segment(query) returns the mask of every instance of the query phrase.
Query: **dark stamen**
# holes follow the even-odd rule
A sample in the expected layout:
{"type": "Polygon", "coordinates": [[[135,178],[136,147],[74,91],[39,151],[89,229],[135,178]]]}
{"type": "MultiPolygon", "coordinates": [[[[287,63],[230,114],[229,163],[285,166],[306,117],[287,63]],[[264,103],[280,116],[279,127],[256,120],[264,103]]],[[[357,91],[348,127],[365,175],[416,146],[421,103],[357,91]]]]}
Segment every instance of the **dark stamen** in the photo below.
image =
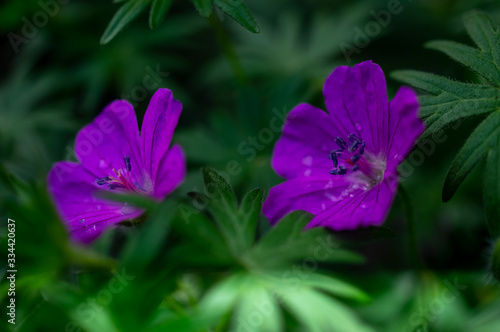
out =
{"type": "Polygon", "coordinates": [[[339,146],[342,150],[346,150],[347,148],[347,144],[342,138],[338,137],[334,139],[336,140],[335,141],[339,146]]]}
{"type": "Polygon", "coordinates": [[[110,184],[108,186],[109,189],[114,190],[112,189],[124,188],[124,186],[120,184],[114,183],[110,184]]]}
{"type": "Polygon", "coordinates": [[[127,156],[124,158],[124,162],[125,164],[126,170],[130,172],[131,170],[130,158],[131,157],[127,156]]]}
{"type": "Polygon", "coordinates": [[[356,141],[352,141],[352,142],[348,149],[348,152],[352,152],[356,151],[356,150],[358,147],[359,143],[356,141]]]}
{"type": "Polygon", "coordinates": [[[339,166],[338,173],[338,175],[343,175],[347,173],[347,169],[343,166],[339,166]]]}
{"type": "Polygon", "coordinates": [[[359,164],[355,164],[351,169],[352,171],[356,171],[359,170],[359,164]]]}
{"type": "Polygon", "coordinates": [[[355,134],[352,133],[348,135],[348,138],[350,142],[355,142],[355,141],[359,143],[363,142],[362,141],[360,138],[355,135],[355,134]]]}
{"type": "Polygon", "coordinates": [[[332,170],[331,171],[330,169],[329,174],[334,175],[338,175],[338,170],[336,169],[332,170]]]}
{"type": "Polygon", "coordinates": [[[98,179],[97,182],[98,185],[103,185],[107,183],[110,179],[109,177],[103,177],[105,178],[98,179]]]}
{"type": "Polygon", "coordinates": [[[359,154],[355,154],[355,155],[351,157],[351,161],[352,163],[356,163],[361,157],[361,155],[359,154]]]}
{"type": "Polygon", "coordinates": [[[333,162],[334,167],[336,168],[338,165],[338,161],[337,156],[335,151],[332,151],[329,156],[329,157],[333,162]]]}
{"type": "Polygon", "coordinates": [[[363,142],[365,141],[361,142],[361,146],[359,150],[359,154],[362,155],[363,155],[365,146],[365,142],[363,142]]]}

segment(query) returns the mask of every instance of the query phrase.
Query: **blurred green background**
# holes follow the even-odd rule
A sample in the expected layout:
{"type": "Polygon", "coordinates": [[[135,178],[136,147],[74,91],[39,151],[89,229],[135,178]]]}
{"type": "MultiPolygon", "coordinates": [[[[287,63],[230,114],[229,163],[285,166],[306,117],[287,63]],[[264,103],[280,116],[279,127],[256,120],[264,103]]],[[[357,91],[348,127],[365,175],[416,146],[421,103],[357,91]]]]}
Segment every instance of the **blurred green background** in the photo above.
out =
{"type": "MultiPolygon", "coordinates": [[[[245,1],[261,32],[251,33],[215,7],[210,18],[201,17],[190,1],[174,0],[162,22],[154,29],[149,29],[147,8],[105,45],[100,44],[101,36],[123,2],[99,1],[6,1],[0,5],[1,52],[0,107],[0,163],[2,170],[0,197],[2,263],[0,297],[2,304],[1,330],[12,331],[157,331],[240,331],[216,300],[211,310],[225,315],[215,327],[201,327],[189,320],[191,312],[216,282],[224,279],[238,265],[217,257],[212,260],[190,246],[193,241],[177,223],[176,204],[192,205],[188,192],[203,191],[202,165],[228,172],[228,162],[236,160],[242,170],[228,178],[239,198],[257,186],[266,190],[283,181],[271,170],[270,157],[279,133],[256,148],[248,147],[277,114],[284,115],[299,102],[308,102],[324,109],[321,91],[324,80],[337,65],[350,65],[370,59],[384,69],[391,98],[400,85],[388,75],[399,68],[422,70],[468,82],[478,81],[475,74],[438,52],[422,47],[427,40],[448,39],[471,44],[462,24],[462,15],[473,9],[483,10],[500,26],[500,5],[499,1],[441,0],[400,0],[402,11],[356,52],[346,58],[342,45],[355,45],[357,29],[374,20],[372,13],[387,9],[389,1],[259,0],[245,1]],[[123,227],[108,232],[88,249],[70,244],[44,190],[47,173],[56,161],[73,158],[72,147],[77,130],[92,120],[112,99],[128,99],[135,107],[140,122],[154,90],[145,88],[144,79],[151,71],[158,72],[158,87],[168,87],[185,106],[173,140],[181,144],[187,154],[188,172],[185,182],[166,203],[153,209],[151,221],[134,228],[123,227]],[[16,219],[17,298],[16,326],[7,323],[6,304],[7,218],[16,219]],[[96,311],[95,319],[88,323],[80,305],[97,296],[124,267],[135,278],[108,304],[96,311]],[[47,3],[55,4],[45,23],[29,28],[47,3]],[[167,328],[160,324],[180,317],[189,318],[167,328]],[[172,224],[168,230],[162,222],[172,224]]],[[[496,240],[488,234],[481,199],[482,166],[476,167],[450,203],[441,203],[442,185],[451,161],[478,121],[469,119],[443,133],[448,137],[402,182],[415,210],[418,246],[425,268],[416,273],[410,259],[403,199],[397,197],[382,234],[355,232],[344,239],[346,246],[366,259],[358,264],[320,264],[320,270],[353,284],[371,297],[370,301],[341,300],[365,325],[376,331],[500,331],[500,284],[489,274],[489,259],[496,240]],[[451,301],[450,283],[458,290],[451,301]]],[[[283,310],[281,329],[285,331],[308,331],[290,308],[283,310]]],[[[265,234],[270,228],[263,215],[259,220],[259,234],[265,234]]],[[[310,300],[315,311],[329,311],[310,300]]],[[[317,331],[331,331],[320,326],[317,331]]]]}

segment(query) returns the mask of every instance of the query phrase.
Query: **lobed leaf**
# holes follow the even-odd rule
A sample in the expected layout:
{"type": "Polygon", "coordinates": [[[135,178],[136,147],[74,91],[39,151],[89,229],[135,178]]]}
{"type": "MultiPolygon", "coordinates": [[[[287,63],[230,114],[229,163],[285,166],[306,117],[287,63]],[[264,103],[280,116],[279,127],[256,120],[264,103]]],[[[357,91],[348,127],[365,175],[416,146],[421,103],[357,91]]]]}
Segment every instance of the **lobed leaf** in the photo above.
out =
{"type": "Polygon", "coordinates": [[[260,30],[255,20],[246,6],[242,0],[212,0],[213,4],[215,5],[228,15],[234,20],[246,29],[254,33],[258,33],[260,30]]]}
{"type": "Polygon", "coordinates": [[[205,17],[209,17],[212,13],[212,4],[210,0],[191,0],[191,1],[201,16],[205,17]]]}
{"type": "Polygon", "coordinates": [[[494,62],[490,54],[483,50],[479,50],[475,48],[451,41],[439,40],[426,43],[426,47],[440,51],[446,54],[456,61],[463,64],[489,81],[494,83],[496,82],[500,82],[500,68],[498,63],[494,62]]]}
{"type": "MultiPolygon", "coordinates": [[[[443,201],[448,201],[454,194],[460,185],[478,162],[493,149],[498,148],[498,138],[500,134],[500,112],[494,112],[483,121],[472,133],[453,161],[444,183],[442,197],[443,201]]],[[[495,163],[494,157],[491,157],[495,163]]],[[[490,186],[495,184],[489,183],[490,186]]]]}

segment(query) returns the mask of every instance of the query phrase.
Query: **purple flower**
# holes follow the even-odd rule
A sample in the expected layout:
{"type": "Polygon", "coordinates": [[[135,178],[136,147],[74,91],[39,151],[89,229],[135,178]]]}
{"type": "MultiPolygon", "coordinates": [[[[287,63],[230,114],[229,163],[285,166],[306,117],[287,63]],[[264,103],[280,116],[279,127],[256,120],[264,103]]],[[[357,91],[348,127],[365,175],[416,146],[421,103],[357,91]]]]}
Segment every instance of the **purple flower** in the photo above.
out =
{"type": "Polygon", "coordinates": [[[272,162],[273,169],[287,181],[271,189],[262,209],[273,225],[286,214],[294,210],[305,210],[315,215],[308,227],[323,226],[338,230],[354,229],[362,226],[379,225],[385,220],[397,190],[397,167],[405,158],[424,129],[423,122],[417,117],[419,106],[416,95],[410,88],[401,87],[392,101],[388,102],[385,79],[381,68],[369,60],[352,67],[340,66],[327,78],[323,90],[326,106],[329,113],[308,104],[300,104],[289,113],[282,134],[275,147],[272,162]]]}
{"type": "Polygon", "coordinates": [[[139,217],[144,211],[126,204],[105,200],[96,196],[96,192],[104,190],[116,193],[137,193],[161,200],[179,186],[185,176],[185,157],[182,149],[176,145],[169,148],[170,143],[182,109],[182,104],[173,98],[172,92],[167,89],[159,89],[152,98],[143,120],[140,135],[138,129],[137,119],[132,105],[124,100],[117,100],[108,105],[91,123],[79,131],[75,143],[75,154],[80,163],[64,161],[55,164],[48,177],[48,187],[59,213],[65,222],[73,238],[79,242],[88,243],[95,239],[106,229],[123,221],[139,217]]]}

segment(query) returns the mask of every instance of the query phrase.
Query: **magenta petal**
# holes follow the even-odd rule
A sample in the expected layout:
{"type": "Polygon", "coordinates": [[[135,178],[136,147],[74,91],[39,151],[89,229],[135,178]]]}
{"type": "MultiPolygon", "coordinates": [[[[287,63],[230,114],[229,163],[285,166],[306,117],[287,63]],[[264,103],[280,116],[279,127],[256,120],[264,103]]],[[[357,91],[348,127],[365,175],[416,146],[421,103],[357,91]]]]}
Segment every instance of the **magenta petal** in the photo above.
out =
{"type": "Polygon", "coordinates": [[[180,185],[185,178],[186,170],[186,164],[184,152],[180,146],[176,145],[169,149],[165,157],[161,160],[157,177],[155,180],[154,188],[154,193],[155,197],[162,199],[180,185]]]}
{"type": "Polygon", "coordinates": [[[141,151],[146,172],[151,175],[151,179],[156,179],[160,162],[165,158],[175,129],[182,110],[182,105],[179,101],[174,99],[171,91],[167,89],[159,89],[152,98],[145,114],[141,129],[141,151]]]}
{"type": "Polygon", "coordinates": [[[332,161],[327,158],[332,149],[337,148],[333,140],[339,135],[337,130],[331,121],[327,113],[308,104],[300,104],[293,109],[288,115],[284,126],[282,135],[276,144],[273,154],[272,165],[275,171],[281,176],[287,178],[291,178],[299,176],[316,176],[328,174],[332,167],[332,161]]]}
{"type": "Polygon", "coordinates": [[[398,183],[396,175],[386,176],[386,179],[375,187],[366,191],[359,189],[351,190],[347,188],[349,194],[343,199],[330,205],[327,209],[315,215],[308,227],[327,227],[336,230],[352,230],[360,227],[377,226],[381,225],[385,220],[392,204],[397,190],[398,183]]]}
{"type": "Polygon", "coordinates": [[[352,132],[366,142],[366,148],[376,154],[381,151],[388,135],[388,103],[385,78],[383,73],[380,67],[370,61],[366,61],[356,65],[352,68],[345,66],[338,67],[327,79],[324,85],[323,92],[327,109],[334,122],[343,130],[343,137],[352,132]]]}
{"type": "Polygon", "coordinates": [[[139,136],[136,115],[132,106],[127,102],[123,100],[119,100],[111,103],[95,118],[93,122],[81,129],[77,135],[75,143],[75,153],[77,157],[85,167],[95,175],[94,180],[108,175],[112,172],[112,168],[117,168],[125,167],[124,162],[125,157],[129,156],[132,169],[139,170],[143,168],[139,148],[139,136]]]}
{"type": "Polygon", "coordinates": [[[303,210],[315,214],[319,213],[332,205],[336,197],[340,197],[343,191],[348,185],[344,178],[340,177],[333,177],[328,174],[322,176],[312,177],[298,177],[290,179],[272,188],[263,206],[263,214],[270,220],[271,224],[275,224],[284,216],[294,210],[303,210]]]}
{"type": "Polygon", "coordinates": [[[411,88],[405,87],[401,87],[393,99],[390,104],[389,119],[389,127],[390,135],[387,144],[387,151],[388,169],[392,171],[401,163],[411,150],[416,142],[417,138],[421,135],[425,128],[423,123],[418,117],[419,106],[417,97],[415,93],[411,88]]]}
{"type": "Polygon", "coordinates": [[[122,221],[134,218],[142,214],[142,211],[126,206],[122,203],[111,202],[95,197],[100,188],[95,183],[95,176],[79,164],[65,161],[56,163],[49,174],[48,179],[48,189],[52,196],[58,211],[62,218],[65,222],[68,230],[76,240],[84,243],[88,243],[100,235],[103,230],[122,221]]]}

